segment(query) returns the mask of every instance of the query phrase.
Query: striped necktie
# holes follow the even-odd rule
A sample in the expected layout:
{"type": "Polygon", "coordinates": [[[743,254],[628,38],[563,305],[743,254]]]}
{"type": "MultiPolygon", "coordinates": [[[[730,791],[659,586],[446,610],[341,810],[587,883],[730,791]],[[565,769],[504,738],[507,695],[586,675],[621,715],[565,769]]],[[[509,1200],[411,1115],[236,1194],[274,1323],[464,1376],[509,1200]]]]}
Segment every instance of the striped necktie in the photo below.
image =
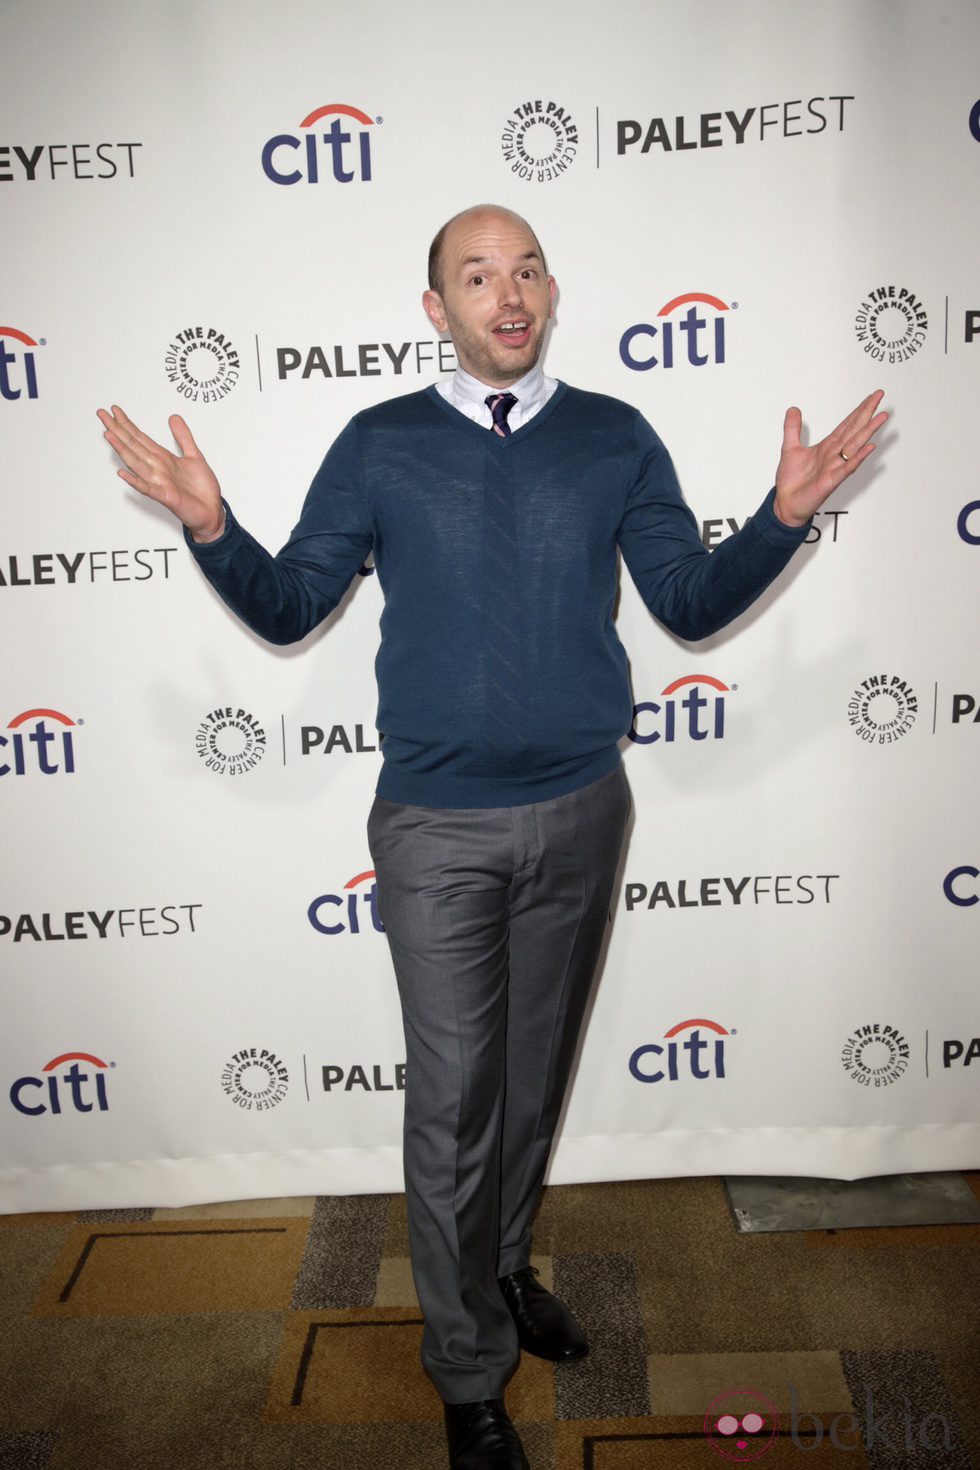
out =
{"type": "Polygon", "coordinates": [[[502,437],[510,437],[511,430],[507,423],[507,416],[518,399],[511,393],[505,392],[488,395],[485,400],[486,405],[490,408],[493,422],[490,430],[502,437]]]}

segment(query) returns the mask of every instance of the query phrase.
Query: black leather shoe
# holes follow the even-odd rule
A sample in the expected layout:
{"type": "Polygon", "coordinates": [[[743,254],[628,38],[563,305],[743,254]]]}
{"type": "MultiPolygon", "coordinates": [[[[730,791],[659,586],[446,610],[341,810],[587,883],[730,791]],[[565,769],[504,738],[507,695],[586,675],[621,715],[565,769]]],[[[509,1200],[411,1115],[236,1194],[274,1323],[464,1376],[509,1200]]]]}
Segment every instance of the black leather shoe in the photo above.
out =
{"type": "Polygon", "coordinates": [[[530,1470],[518,1435],[505,1409],[502,1398],[458,1404],[444,1404],[444,1410],[449,1452],[450,1470],[530,1470]]]}
{"type": "Polygon", "coordinates": [[[584,1357],[589,1351],[588,1341],[571,1312],[536,1279],[539,1273],[536,1268],[530,1266],[499,1279],[499,1285],[516,1324],[521,1349],[534,1355],[555,1362],[572,1362],[584,1357]]]}

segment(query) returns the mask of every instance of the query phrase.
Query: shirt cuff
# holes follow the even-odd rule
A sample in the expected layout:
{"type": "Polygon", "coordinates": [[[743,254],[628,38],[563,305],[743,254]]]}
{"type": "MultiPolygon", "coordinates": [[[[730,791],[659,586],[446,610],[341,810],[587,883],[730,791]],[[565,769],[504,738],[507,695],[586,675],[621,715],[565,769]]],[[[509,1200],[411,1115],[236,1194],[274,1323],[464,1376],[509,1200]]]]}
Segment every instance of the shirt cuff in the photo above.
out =
{"type": "Polygon", "coordinates": [[[196,557],[205,560],[231,550],[241,535],[241,530],[227,502],[222,498],[221,502],[225,513],[225,524],[221,535],[212,541],[201,543],[195,541],[188,528],[184,526],[184,536],[185,542],[196,557]]]}
{"type": "Polygon", "coordinates": [[[814,524],[812,518],[801,527],[790,527],[779,519],[774,510],[776,490],[774,486],[753,518],[754,523],[763,539],[773,545],[781,547],[795,546],[803,542],[814,524]]]}

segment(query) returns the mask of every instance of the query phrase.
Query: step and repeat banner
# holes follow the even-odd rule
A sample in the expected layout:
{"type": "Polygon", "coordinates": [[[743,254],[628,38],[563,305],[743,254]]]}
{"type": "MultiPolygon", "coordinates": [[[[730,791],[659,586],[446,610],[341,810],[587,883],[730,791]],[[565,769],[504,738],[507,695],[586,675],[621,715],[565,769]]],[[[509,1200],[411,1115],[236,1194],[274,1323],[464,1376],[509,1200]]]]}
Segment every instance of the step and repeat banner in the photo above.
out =
{"type": "Polygon", "coordinates": [[[199,575],[173,519],[120,482],[94,411],[118,402],[146,432],[169,444],[168,415],[183,413],[241,522],[273,549],[284,543],[326,448],[355,411],[451,374],[456,358],[421,311],[426,249],[440,223],[467,204],[493,200],[527,215],[560,285],[546,371],[637,405],[666,441],[709,548],[735,532],[771,487],[786,407],[798,404],[815,439],[878,386],[893,417],[869,463],[826,505],[783,578],[732,628],[690,647],[655,624],[624,573],[617,625],[630,654],[636,715],[623,749],[636,810],[605,961],[550,1177],[553,1182],[709,1173],[859,1176],[980,1165],[980,1034],[975,965],[980,928],[977,389],[980,364],[980,14],[972,0],[714,3],[585,4],[496,21],[448,3],[101,3],[13,0],[0,19],[5,81],[0,100],[0,423],[3,428],[0,967],[0,1211],[112,1207],[399,1189],[405,1044],[364,828],[380,764],[373,665],[382,597],[369,563],[333,617],[297,647],[268,647],[237,623],[199,575]]]}

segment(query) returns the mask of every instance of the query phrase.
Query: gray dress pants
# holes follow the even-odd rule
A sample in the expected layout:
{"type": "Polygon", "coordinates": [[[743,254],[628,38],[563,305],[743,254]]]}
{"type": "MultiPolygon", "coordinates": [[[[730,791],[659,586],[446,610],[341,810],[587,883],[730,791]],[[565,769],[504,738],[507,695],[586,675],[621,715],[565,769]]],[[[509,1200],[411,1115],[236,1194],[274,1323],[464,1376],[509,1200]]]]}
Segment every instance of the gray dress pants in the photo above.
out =
{"type": "Polygon", "coordinates": [[[517,807],[451,809],[410,806],[376,798],[368,820],[368,841],[377,876],[379,910],[390,947],[402,1006],[406,1043],[404,1157],[412,1268],[424,1319],[422,1363],[445,1402],[457,1403],[499,1397],[519,1358],[516,1330],[496,1279],[528,1265],[532,1220],[607,924],[613,886],[632,801],[622,765],[598,781],[559,798],[517,807]]]}

